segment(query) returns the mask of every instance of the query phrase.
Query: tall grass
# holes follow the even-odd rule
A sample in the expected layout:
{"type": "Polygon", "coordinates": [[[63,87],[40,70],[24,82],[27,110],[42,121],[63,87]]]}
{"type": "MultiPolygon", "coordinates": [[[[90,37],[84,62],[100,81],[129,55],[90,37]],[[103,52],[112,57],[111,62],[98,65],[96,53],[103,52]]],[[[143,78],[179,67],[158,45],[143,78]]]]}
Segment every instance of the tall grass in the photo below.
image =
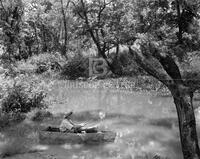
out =
{"type": "Polygon", "coordinates": [[[5,140],[1,145],[1,141],[0,144],[0,159],[1,157],[3,158],[16,155],[19,154],[30,153],[38,151],[32,147],[38,143],[38,138],[37,129],[38,129],[36,126],[24,123],[22,123],[18,124],[18,125],[7,128],[2,132],[6,135],[4,135],[4,140],[5,140]]]}
{"type": "Polygon", "coordinates": [[[29,151],[28,146],[26,144],[26,140],[23,138],[18,138],[20,137],[12,139],[6,141],[6,142],[3,143],[5,144],[0,145],[0,156],[3,158],[11,156],[18,154],[20,154],[25,153],[29,151]]]}

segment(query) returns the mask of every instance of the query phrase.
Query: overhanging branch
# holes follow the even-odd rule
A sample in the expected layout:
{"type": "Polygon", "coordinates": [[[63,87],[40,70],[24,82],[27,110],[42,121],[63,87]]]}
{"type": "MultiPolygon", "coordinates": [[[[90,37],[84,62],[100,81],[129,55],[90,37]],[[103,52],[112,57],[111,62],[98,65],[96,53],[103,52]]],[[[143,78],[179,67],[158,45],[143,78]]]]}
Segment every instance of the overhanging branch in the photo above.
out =
{"type": "Polygon", "coordinates": [[[148,50],[149,50],[151,55],[158,60],[160,64],[161,64],[163,68],[167,73],[174,81],[175,83],[179,84],[183,84],[183,82],[180,71],[178,66],[175,62],[173,58],[167,53],[163,53],[163,55],[161,54],[162,52],[162,50],[158,50],[151,42],[148,42],[148,50]]]}
{"type": "MultiPolygon", "coordinates": [[[[129,53],[134,56],[135,60],[137,63],[139,65],[148,73],[163,83],[168,87],[171,87],[172,84],[174,84],[174,82],[172,78],[166,73],[165,74],[165,70],[161,68],[157,68],[154,66],[153,65],[152,61],[149,60],[151,59],[146,59],[141,52],[141,51],[136,48],[132,49],[134,48],[129,47],[129,53]]],[[[152,57],[151,60],[153,60],[152,57]]]]}

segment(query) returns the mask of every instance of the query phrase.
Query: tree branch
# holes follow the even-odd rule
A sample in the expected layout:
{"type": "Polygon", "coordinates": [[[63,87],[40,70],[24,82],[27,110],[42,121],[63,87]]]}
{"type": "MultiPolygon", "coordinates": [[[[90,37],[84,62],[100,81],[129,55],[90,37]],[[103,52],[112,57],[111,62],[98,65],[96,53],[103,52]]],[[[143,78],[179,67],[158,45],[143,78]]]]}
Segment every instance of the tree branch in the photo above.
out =
{"type": "Polygon", "coordinates": [[[178,29],[179,27],[178,38],[179,42],[182,43],[182,38],[183,30],[181,22],[181,6],[179,5],[181,5],[179,0],[176,0],[177,14],[178,19],[177,17],[178,21],[178,29]]]}
{"type": "Polygon", "coordinates": [[[99,11],[97,18],[98,16],[98,23],[100,23],[101,19],[101,15],[103,11],[106,7],[106,3],[105,0],[104,1],[104,3],[102,9],[100,4],[99,11]]]}
{"type": "Polygon", "coordinates": [[[133,48],[129,47],[129,53],[133,56],[135,60],[138,64],[139,65],[148,73],[163,83],[168,87],[171,87],[174,82],[172,78],[166,73],[164,69],[160,68],[154,66],[153,64],[156,64],[153,62],[156,62],[155,59],[154,59],[150,57],[147,59],[140,50],[135,47],[134,46],[134,50],[133,48]]]}
{"type": "Polygon", "coordinates": [[[162,56],[160,52],[157,48],[156,49],[154,45],[149,42],[148,45],[148,49],[151,53],[153,57],[157,59],[160,63],[169,76],[173,79],[175,83],[179,84],[183,84],[183,82],[179,68],[172,57],[167,53],[163,55],[162,56]]]}
{"type": "Polygon", "coordinates": [[[1,6],[5,12],[6,14],[7,12],[3,4],[2,0],[0,0],[1,4],[1,6]]]}

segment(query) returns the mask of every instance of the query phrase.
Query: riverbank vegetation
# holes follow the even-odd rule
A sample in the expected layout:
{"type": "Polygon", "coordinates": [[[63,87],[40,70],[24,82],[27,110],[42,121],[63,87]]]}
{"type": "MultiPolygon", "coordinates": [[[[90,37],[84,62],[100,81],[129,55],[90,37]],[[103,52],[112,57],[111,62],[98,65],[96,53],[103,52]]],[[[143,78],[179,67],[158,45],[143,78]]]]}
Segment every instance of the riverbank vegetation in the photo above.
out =
{"type": "Polygon", "coordinates": [[[26,115],[36,109],[40,111],[36,111],[31,120],[42,120],[43,116],[49,117],[51,114],[43,112],[50,104],[48,94],[56,83],[66,84],[68,80],[73,80],[79,87],[90,88],[100,88],[131,91],[139,91],[149,92],[155,95],[159,95],[172,96],[177,109],[180,132],[180,137],[184,159],[196,159],[200,157],[193,104],[193,97],[199,90],[200,65],[199,61],[200,27],[200,6],[197,0],[190,1],[170,0],[165,1],[151,0],[134,1],[128,0],[96,0],[92,1],[78,0],[74,1],[52,0],[2,0],[0,3],[0,78],[0,86],[1,90],[0,95],[1,104],[0,115],[0,129],[17,122],[25,121],[26,115]]]}

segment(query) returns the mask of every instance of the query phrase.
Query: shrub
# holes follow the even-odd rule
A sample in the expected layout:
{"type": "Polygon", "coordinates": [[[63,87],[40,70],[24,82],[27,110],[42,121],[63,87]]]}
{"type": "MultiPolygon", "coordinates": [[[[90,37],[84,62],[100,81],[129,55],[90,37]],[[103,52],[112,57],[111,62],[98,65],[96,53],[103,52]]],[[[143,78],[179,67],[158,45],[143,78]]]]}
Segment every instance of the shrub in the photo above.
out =
{"type": "Polygon", "coordinates": [[[5,113],[1,112],[0,115],[0,130],[4,128],[13,124],[18,123],[24,120],[26,116],[24,114],[20,113],[5,113]]]}
{"type": "Polygon", "coordinates": [[[7,113],[12,112],[20,112],[25,113],[29,112],[32,108],[44,108],[45,106],[43,102],[44,97],[46,96],[44,92],[38,92],[30,96],[25,90],[22,85],[14,85],[13,87],[8,90],[8,92],[7,96],[4,97],[2,101],[2,111],[7,113]]]}
{"type": "Polygon", "coordinates": [[[35,71],[37,74],[41,74],[45,72],[49,69],[49,66],[45,63],[41,63],[43,62],[39,63],[38,62],[37,67],[35,71]]]}
{"type": "Polygon", "coordinates": [[[86,57],[82,57],[83,56],[79,57],[75,57],[69,60],[67,64],[64,65],[62,69],[61,74],[62,77],[66,77],[70,79],[76,79],[80,77],[88,77],[89,75],[89,69],[88,71],[89,65],[89,59],[86,57]]]}
{"type": "Polygon", "coordinates": [[[48,70],[56,71],[60,71],[62,67],[62,66],[65,62],[65,58],[64,60],[59,53],[47,53],[43,54],[35,55],[28,60],[27,63],[29,63],[35,66],[36,68],[35,72],[39,74],[46,72],[48,70]]]}
{"type": "Polygon", "coordinates": [[[6,76],[13,77],[13,78],[17,76],[18,74],[19,76],[19,72],[16,66],[12,64],[8,66],[7,66],[4,73],[5,75],[6,76]]]}
{"type": "Polygon", "coordinates": [[[18,112],[22,113],[26,113],[30,111],[35,108],[46,108],[46,104],[44,100],[46,96],[46,92],[48,88],[48,85],[44,82],[42,82],[36,78],[34,76],[30,77],[23,75],[22,75],[12,79],[7,78],[6,81],[1,83],[2,93],[2,98],[1,102],[2,108],[1,108],[3,112],[8,113],[18,113],[18,112]]]}
{"type": "Polygon", "coordinates": [[[5,127],[9,124],[9,116],[8,115],[4,113],[0,113],[0,130],[5,127]]]}
{"type": "Polygon", "coordinates": [[[40,110],[37,109],[35,110],[34,110],[28,114],[30,120],[35,121],[41,121],[46,118],[49,118],[53,116],[52,113],[51,113],[48,111],[42,110],[38,109],[40,110]]]}
{"type": "Polygon", "coordinates": [[[114,65],[118,65],[118,69],[119,68],[121,67],[121,71],[123,75],[128,76],[133,76],[144,75],[146,74],[143,69],[139,67],[133,58],[133,56],[129,53],[128,48],[124,47],[125,46],[120,46],[120,48],[118,56],[116,58],[116,54],[115,50],[111,50],[110,55],[109,53],[108,57],[112,62],[114,65]]]}
{"type": "Polygon", "coordinates": [[[35,72],[36,68],[36,66],[28,62],[22,61],[18,61],[17,64],[17,68],[19,73],[22,74],[33,74],[35,72]]]}
{"type": "Polygon", "coordinates": [[[34,55],[31,57],[26,61],[18,61],[17,64],[17,68],[19,72],[24,74],[27,73],[34,73],[41,74],[48,71],[48,70],[50,71],[59,72],[64,64],[66,63],[66,60],[58,53],[42,53],[44,54],[34,55]]]}
{"type": "Polygon", "coordinates": [[[10,123],[14,123],[12,124],[17,123],[18,123],[22,121],[26,118],[25,114],[17,112],[18,113],[11,113],[9,114],[10,120],[9,118],[10,123]]]}

